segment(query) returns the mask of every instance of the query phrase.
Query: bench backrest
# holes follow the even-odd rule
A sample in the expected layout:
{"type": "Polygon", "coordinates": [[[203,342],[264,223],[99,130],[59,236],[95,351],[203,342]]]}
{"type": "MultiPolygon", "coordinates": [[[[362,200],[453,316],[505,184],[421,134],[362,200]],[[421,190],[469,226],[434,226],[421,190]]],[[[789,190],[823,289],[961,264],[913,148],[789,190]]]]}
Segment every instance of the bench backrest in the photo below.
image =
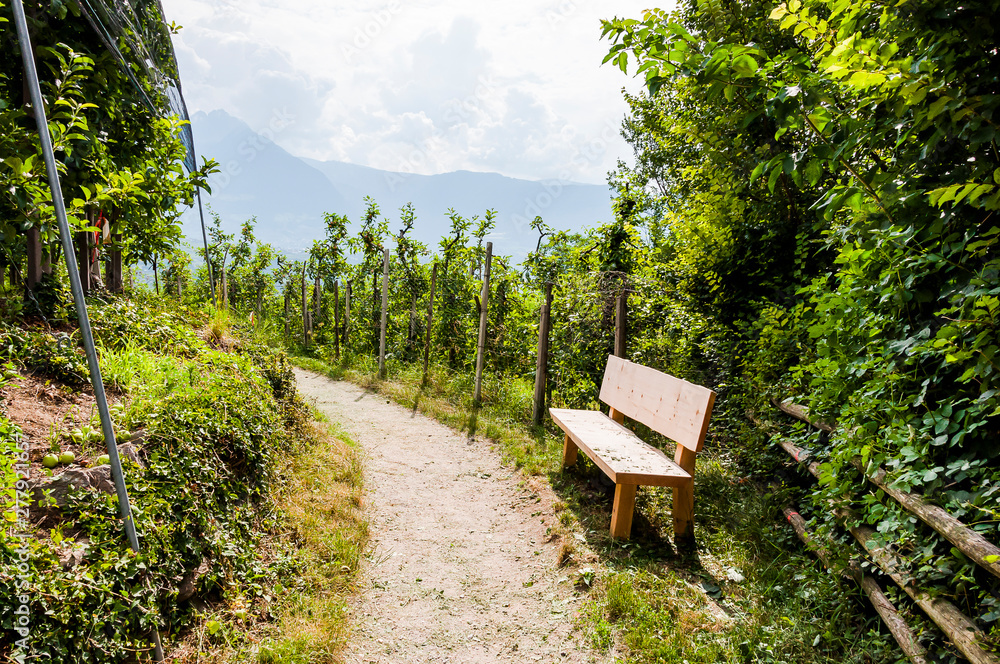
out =
{"type": "Polygon", "coordinates": [[[611,355],[608,359],[600,395],[601,400],[620,413],[647,426],[697,454],[702,450],[716,394],[712,390],[683,380],[648,367],[611,355]]]}

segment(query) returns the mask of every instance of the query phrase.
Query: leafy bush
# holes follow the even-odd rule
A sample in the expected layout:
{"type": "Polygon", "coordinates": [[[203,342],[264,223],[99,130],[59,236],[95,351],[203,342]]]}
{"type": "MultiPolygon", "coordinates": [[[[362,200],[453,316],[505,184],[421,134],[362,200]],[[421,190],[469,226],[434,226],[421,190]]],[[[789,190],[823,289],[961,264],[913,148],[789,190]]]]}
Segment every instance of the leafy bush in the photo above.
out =
{"type": "MultiPolygon", "coordinates": [[[[116,496],[88,491],[72,491],[61,522],[43,538],[29,540],[30,566],[26,577],[17,572],[17,556],[11,542],[0,545],[0,592],[10,598],[19,579],[26,579],[31,613],[30,646],[34,656],[65,662],[125,661],[138,648],[148,648],[148,632],[155,626],[168,636],[182,629],[194,616],[190,605],[175,602],[181,581],[203,565],[196,589],[198,597],[252,605],[269,592],[270,583],[290,565],[286,556],[265,560],[259,553],[260,540],[279,527],[280,515],[274,508],[273,492],[280,483],[278,458],[289,455],[303,436],[307,411],[297,395],[288,361],[248,340],[234,353],[209,349],[180,318],[117,300],[94,311],[101,338],[127,356],[125,362],[142,363],[140,345],[168,349],[190,358],[172,360],[178,367],[166,388],[156,371],[139,377],[153,384],[127,383],[125,389],[134,389],[134,397],[119,417],[137,436],[142,466],[125,463],[134,521],[141,541],[141,552],[135,555],[123,540],[116,496]],[[74,544],[87,543],[85,558],[78,567],[64,570],[57,553],[74,544]]],[[[9,652],[13,642],[14,607],[7,603],[0,610],[0,652],[9,652]]],[[[17,330],[5,330],[7,346],[22,347],[17,330]]],[[[172,358],[159,355],[158,361],[166,366],[172,358]]],[[[3,436],[5,450],[10,437],[3,436]]]]}
{"type": "Polygon", "coordinates": [[[15,328],[0,321],[0,356],[12,360],[69,385],[79,387],[88,383],[90,372],[84,352],[72,336],[66,333],[53,333],[30,329],[15,328]]]}

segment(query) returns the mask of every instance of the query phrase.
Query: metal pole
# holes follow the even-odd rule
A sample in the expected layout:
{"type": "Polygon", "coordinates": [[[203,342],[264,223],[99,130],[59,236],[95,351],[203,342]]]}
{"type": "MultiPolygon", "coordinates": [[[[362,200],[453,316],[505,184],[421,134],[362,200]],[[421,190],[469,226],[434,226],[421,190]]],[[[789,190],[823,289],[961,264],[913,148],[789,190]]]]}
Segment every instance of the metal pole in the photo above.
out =
{"type": "MultiPolygon", "coordinates": [[[[130,504],[107,401],[75,254],[59,177],[42,97],[22,0],[14,0],[13,5],[15,20],[25,71],[52,196],[52,200],[59,227],[63,250],[75,305],[77,310],[83,344],[85,349],[97,406],[106,443],[121,516],[128,541],[133,551],[139,553],[139,543],[131,513],[130,504]]],[[[158,632],[154,629],[153,636],[157,661],[164,661],[158,632]]]]}
{"type": "Polygon", "coordinates": [[[480,325],[478,341],[474,395],[473,403],[478,407],[481,403],[482,387],[482,377],[485,361],[485,351],[488,317],[488,302],[490,290],[489,284],[490,280],[492,253],[493,246],[491,242],[487,242],[485,271],[480,300],[480,325]]]}
{"type": "Polygon", "coordinates": [[[197,188],[197,194],[202,231],[205,250],[205,256],[209,275],[213,306],[214,308],[218,308],[216,300],[214,276],[212,264],[210,258],[206,227],[205,226],[203,209],[200,188],[197,188]]]}
{"type": "Polygon", "coordinates": [[[384,252],[381,316],[380,339],[379,364],[379,379],[386,379],[385,355],[386,353],[386,336],[387,320],[389,263],[390,259],[389,249],[385,247],[384,252]]]}

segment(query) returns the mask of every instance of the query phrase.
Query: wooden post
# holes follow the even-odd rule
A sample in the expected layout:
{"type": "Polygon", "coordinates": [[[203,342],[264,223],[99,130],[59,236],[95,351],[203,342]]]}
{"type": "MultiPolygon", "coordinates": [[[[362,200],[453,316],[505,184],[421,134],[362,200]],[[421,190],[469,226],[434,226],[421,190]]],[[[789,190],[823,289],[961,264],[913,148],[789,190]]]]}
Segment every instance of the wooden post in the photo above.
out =
{"type": "Polygon", "coordinates": [[[386,352],[386,341],[388,308],[388,289],[389,267],[390,256],[388,248],[384,248],[383,268],[382,291],[381,317],[379,348],[379,378],[384,380],[386,377],[385,356],[386,352]]]}
{"type": "Polygon", "coordinates": [[[619,357],[626,358],[627,326],[627,302],[628,296],[627,291],[623,290],[617,297],[616,305],[615,328],[615,347],[614,354],[619,357]]]}
{"type": "Polygon", "coordinates": [[[291,290],[291,284],[287,283],[286,282],[284,290],[284,334],[286,341],[289,340],[290,334],[290,312],[291,290]]]}
{"type": "Polygon", "coordinates": [[[490,291],[489,283],[490,279],[492,252],[492,242],[488,242],[487,247],[485,271],[480,299],[480,325],[477,352],[475,385],[473,402],[477,407],[481,404],[482,388],[482,378],[485,362],[485,351],[488,317],[488,302],[490,291]]]}
{"type": "Polygon", "coordinates": [[[349,280],[346,285],[345,302],[345,318],[343,334],[343,345],[346,350],[349,346],[349,334],[350,330],[351,308],[352,284],[349,280]]]}
{"type": "Polygon", "coordinates": [[[425,341],[423,371],[423,377],[422,384],[426,385],[428,381],[429,358],[432,333],[433,313],[435,292],[438,269],[438,263],[433,264],[430,293],[428,304],[427,319],[425,334],[425,341]]]}
{"type": "Polygon", "coordinates": [[[36,225],[26,231],[26,245],[27,265],[26,269],[27,281],[26,285],[29,290],[33,290],[42,278],[42,254],[40,238],[40,230],[36,225]]]}
{"type": "Polygon", "coordinates": [[[340,361],[340,326],[339,303],[339,280],[335,280],[333,287],[334,309],[334,334],[335,360],[340,361]]]}
{"type": "MultiPolygon", "coordinates": [[[[77,253],[78,271],[82,287],[85,293],[91,291],[91,286],[90,245],[89,240],[91,233],[84,231],[78,231],[75,235],[77,253]]],[[[92,213],[87,213],[89,224],[92,213]]]]}
{"type": "Polygon", "coordinates": [[[540,314],[539,333],[537,352],[532,423],[536,426],[541,426],[544,414],[547,378],[547,363],[549,346],[550,322],[553,284],[549,281],[545,286],[545,299],[542,305],[540,314]]]}
{"type": "Polygon", "coordinates": [[[301,279],[301,305],[302,313],[303,335],[303,346],[308,347],[309,327],[308,312],[306,290],[306,263],[303,261],[301,279]]]}

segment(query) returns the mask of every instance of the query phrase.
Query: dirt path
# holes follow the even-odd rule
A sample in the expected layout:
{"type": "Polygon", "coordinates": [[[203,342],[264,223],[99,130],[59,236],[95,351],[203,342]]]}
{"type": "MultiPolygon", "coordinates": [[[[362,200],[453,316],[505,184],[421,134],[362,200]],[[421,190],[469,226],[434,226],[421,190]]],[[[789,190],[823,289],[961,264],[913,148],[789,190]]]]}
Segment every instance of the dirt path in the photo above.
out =
{"type": "Polygon", "coordinates": [[[556,522],[552,507],[555,498],[546,486],[528,486],[517,472],[503,465],[484,440],[468,441],[464,435],[354,385],[296,369],[299,390],[365,449],[367,498],[372,525],[372,553],[355,610],[357,629],[346,659],[350,664],[419,662],[460,664],[504,662],[612,662],[586,648],[573,623],[578,604],[569,574],[555,565],[561,542],[549,540],[546,530],[556,522]]]}

